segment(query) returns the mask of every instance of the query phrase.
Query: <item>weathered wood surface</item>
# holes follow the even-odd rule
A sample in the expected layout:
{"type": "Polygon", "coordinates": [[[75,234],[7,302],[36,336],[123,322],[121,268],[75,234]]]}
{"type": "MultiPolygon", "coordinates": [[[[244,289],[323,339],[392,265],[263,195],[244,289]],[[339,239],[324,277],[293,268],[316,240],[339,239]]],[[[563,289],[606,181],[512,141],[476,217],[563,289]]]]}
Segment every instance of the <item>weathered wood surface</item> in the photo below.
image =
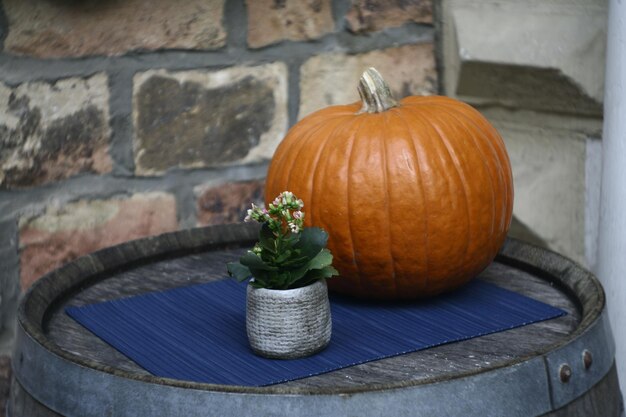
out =
{"type": "MultiPolygon", "coordinates": [[[[355,366],[300,380],[288,382],[282,385],[305,388],[314,386],[331,387],[363,386],[395,382],[399,380],[418,381],[436,377],[452,376],[461,372],[478,371],[501,366],[508,362],[535,355],[540,349],[559,342],[573,331],[580,319],[580,315],[571,299],[544,281],[526,272],[496,262],[480,275],[481,279],[529,296],[565,310],[569,314],[559,318],[460,342],[355,366]]],[[[147,374],[143,369],[84,328],[64,313],[65,306],[78,306],[152,291],[205,282],[225,278],[225,262],[237,259],[246,249],[238,249],[212,251],[174,258],[141,266],[109,276],[70,297],[50,311],[49,320],[45,327],[47,336],[63,349],[104,365],[133,372],[147,374]]]]}
{"type": "MultiPolygon", "coordinates": [[[[264,388],[209,386],[154,377],[70,319],[63,311],[66,306],[84,304],[225,278],[225,263],[238,258],[256,240],[256,230],[247,226],[240,225],[185,231],[125,244],[84,257],[52,273],[38,282],[20,306],[19,319],[24,332],[45,350],[80,366],[135,380],[184,388],[203,390],[285,395],[301,393],[312,394],[359,393],[421,385],[444,380],[456,381],[459,376],[471,377],[522,363],[569,344],[596,322],[604,308],[604,295],[597,280],[568,260],[557,255],[516,241],[508,241],[496,261],[481,274],[480,278],[563,309],[568,312],[566,316],[507,331],[356,366],[317,376],[264,388]]],[[[547,414],[557,416],[565,415],[616,416],[615,407],[622,403],[614,369],[593,387],[566,407],[547,414]],[[585,411],[565,411],[569,406],[585,411]]],[[[16,383],[11,399],[16,416],[58,416],[47,412],[47,407],[35,401],[16,383]]]]}

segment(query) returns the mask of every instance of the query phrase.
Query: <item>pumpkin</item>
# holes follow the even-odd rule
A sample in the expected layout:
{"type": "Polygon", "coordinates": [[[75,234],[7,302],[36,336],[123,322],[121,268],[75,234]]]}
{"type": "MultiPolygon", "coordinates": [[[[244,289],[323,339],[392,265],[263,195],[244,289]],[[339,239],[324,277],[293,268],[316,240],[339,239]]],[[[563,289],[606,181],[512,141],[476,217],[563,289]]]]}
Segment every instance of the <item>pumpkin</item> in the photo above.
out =
{"type": "Polygon", "coordinates": [[[307,209],[306,226],[319,226],[329,233],[328,247],[334,255],[334,265],[341,276],[328,282],[331,290],[364,298],[391,299],[407,299],[431,296],[461,286],[488,266],[502,245],[511,222],[513,202],[513,187],[510,163],[503,141],[494,127],[475,108],[456,100],[441,96],[407,97],[397,102],[379,73],[371,67],[363,74],[358,87],[362,102],[324,108],[304,118],[292,127],[275,152],[268,171],[265,194],[267,202],[282,191],[289,190],[301,198],[307,209]]]}

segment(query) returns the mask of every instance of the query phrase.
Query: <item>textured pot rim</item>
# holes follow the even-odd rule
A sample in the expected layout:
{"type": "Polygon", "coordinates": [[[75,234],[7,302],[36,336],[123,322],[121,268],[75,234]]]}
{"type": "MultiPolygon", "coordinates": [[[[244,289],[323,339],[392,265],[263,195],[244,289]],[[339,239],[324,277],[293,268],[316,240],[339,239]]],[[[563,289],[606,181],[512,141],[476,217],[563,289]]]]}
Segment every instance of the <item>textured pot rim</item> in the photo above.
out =
{"type": "Polygon", "coordinates": [[[270,295],[277,298],[290,298],[294,296],[302,293],[314,291],[321,286],[327,288],[326,279],[322,278],[306,286],[297,288],[283,290],[279,289],[257,288],[248,283],[247,287],[247,291],[256,293],[262,295],[270,295]]]}

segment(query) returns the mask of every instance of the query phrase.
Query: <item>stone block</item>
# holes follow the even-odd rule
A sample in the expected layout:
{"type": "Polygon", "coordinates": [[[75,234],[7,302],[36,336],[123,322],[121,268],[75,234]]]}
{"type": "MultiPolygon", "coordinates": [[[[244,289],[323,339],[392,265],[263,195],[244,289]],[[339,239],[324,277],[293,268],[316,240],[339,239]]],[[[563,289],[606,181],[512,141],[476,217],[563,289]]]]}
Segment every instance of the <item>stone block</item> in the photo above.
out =
{"type": "Polygon", "coordinates": [[[376,31],[388,28],[398,27],[408,22],[424,23],[431,24],[433,21],[433,5],[432,0],[352,0],[352,4],[346,16],[347,27],[350,31],[358,33],[363,33],[376,31]]]}
{"type": "Polygon", "coordinates": [[[248,45],[253,48],[258,48],[285,40],[303,41],[316,39],[334,30],[334,24],[331,4],[331,0],[316,0],[298,1],[276,0],[246,0],[248,15],[248,45]]]}
{"type": "Polygon", "coordinates": [[[69,203],[61,207],[50,205],[42,215],[21,218],[19,224],[19,237],[21,273],[21,287],[25,290],[38,278],[55,268],[74,259],[99,249],[142,237],[173,231],[178,228],[176,204],[175,198],[170,194],[158,192],[136,194],[130,197],[101,200],[85,200],[69,203]]]}
{"type": "Polygon", "coordinates": [[[511,162],[514,180],[514,215],[537,240],[542,241],[550,248],[585,265],[585,192],[586,138],[584,134],[556,128],[536,127],[529,121],[494,120],[489,118],[504,139],[511,162]]]}
{"type": "Polygon", "coordinates": [[[317,110],[332,105],[352,103],[359,100],[357,89],[359,79],[364,70],[373,66],[380,72],[389,85],[396,98],[400,98],[410,95],[433,94],[437,89],[437,76],[432,42],[384,49],[355,55],[349,55],[341,53],[326,53],[315,56],[306,61],[301,68],[301,91],[300,96],[299,119],[317,110]]]}
{"type": "Polygon", "coordinates": [[[169,0],[81,1],[4,0],[4,7],[9,23],[8,35],[5,41],[5,49],[12,53],[30,55],[42,58],[94,55],[120,55],[136,50],[182,49],[207,50],[224,46],[226,36],[222,23],[224,0],[196,0],[174,1],[169,0]]]}
{"type": "Polygon", "coordinates": [[[107,76],[103,74],[97,74],[88,78],[68,78],[53,83],[41,82],[31,82],[12,87],[0,83],[0,188],[28,187],[67,178],[80,173],[105,173],[111,171],[112,163],[108,152],[110,137],[107,76]]]}
{"type": "Polygon", "coordinates": [[[445,0],[443,4],[443,60],[445,93],[478,104],[496,104],[512,108],[520,108],[563,113],[600,116],[602,112],[607,16],[607,3],[603,0],[532,0],[525,2],[513,0],[480,0],[469,2],[465,0],[445,0]]]}
{"type": "Polygon", "coordinates": [[[254,67],[240,66],[217,71],[196,70],[179,72],[169,72],[162,70],[153,70],[138,74],[134,78],[133,109],[135,163],[137,175],[158,175],[171,168],[198,168],[250,163],[270,158],[285,134],[288,122],[287,103],[287,69],[284,63],[273,63],[254,67]]]}
{"type": "Polygon", "coordinates": [[[197,214],[198,224],[203,226],[227,223],[235,223],[243,221],[246,214],[252,203],[260,206],[264,204],[264,180],[252,180],[250,181],[230,182],[213,186],[201,186],[195,189],[197,200],[197,214]]]}

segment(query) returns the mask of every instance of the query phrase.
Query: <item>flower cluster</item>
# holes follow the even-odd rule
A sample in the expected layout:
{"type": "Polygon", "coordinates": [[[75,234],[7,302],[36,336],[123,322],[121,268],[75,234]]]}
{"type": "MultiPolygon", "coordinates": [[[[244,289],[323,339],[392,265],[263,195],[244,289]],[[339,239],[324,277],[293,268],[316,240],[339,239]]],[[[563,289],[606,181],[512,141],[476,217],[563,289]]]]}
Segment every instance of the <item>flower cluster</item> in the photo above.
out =
{"type": "Polygon", "coordinates": [[[303,202],[290,192],[284,191],[270,203],[267,209],[254,205],[247,211],[246,222],[255,221],[262,224],[259,234],[259,240],[252,249],[242,256],[238,262],[231,262],[227,264],[228,273],[239,281],[254,277],[249,281],[252,286],[273,289],[286,289],[302,287],[318,280],[329,278],[339,274],[332,266],[332,253],[325,248],[329,235],[322,229],[315,227],[304,227],[303,202]]]}
{"type": "Polygon", "coordinates": [[[296,198],[292,192],[284,191],[269,204],[269,209],[259,207],[252,203],[252,208],[247,211],[247,215],[244,220],[245,222],[255,221],[262,223],[267,223],[271,230],[275,233],[284,233],[287,229],[292,233],[298,233],[302,230],[304,222],[304,213],[301,211],[304,206],[303,201],[296,198]]]}

